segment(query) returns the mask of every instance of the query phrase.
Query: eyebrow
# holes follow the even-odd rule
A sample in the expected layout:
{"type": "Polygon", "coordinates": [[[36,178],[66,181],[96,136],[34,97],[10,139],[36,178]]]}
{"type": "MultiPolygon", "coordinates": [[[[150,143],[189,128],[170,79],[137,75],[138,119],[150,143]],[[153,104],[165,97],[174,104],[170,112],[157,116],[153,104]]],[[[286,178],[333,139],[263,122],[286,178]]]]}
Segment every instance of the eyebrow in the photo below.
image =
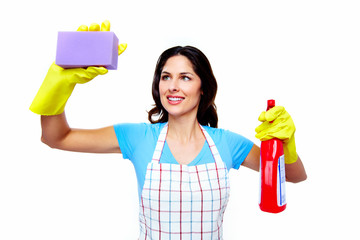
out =
{"type": "MultiPolygon", "coordinates": [[[[195,75],[189,72],[181,72],[180,75],[195,75]]],[[[160,74],[166,74],[171,75],[171,73],[164,71],[160,74]]]]}

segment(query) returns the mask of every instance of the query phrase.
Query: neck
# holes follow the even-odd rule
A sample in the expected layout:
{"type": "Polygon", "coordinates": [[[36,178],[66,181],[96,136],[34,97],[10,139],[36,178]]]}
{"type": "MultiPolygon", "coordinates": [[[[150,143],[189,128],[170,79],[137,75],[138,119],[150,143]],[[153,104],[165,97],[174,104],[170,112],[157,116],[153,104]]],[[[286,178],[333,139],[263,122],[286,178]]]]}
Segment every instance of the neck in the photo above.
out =
{"type": "Polygon", "coordinates": [[[176,139],[182,142],[190,142],[196,140],[200,138],[204,138],[198,122],[196,118],[191,120],[187,119],[189,118],[184,119],[178,118],[171,118],[169,115],[169,122],[168,120],[169,125],[167,137],[171,138],[172,139],[176,139]]]}

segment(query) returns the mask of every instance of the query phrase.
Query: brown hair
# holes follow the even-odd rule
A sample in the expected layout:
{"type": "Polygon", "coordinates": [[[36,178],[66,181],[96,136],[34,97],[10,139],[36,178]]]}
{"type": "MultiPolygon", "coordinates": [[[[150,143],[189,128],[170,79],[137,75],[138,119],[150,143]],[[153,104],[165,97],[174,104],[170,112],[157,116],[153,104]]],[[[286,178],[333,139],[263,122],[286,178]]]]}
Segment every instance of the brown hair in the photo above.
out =
{"type": "Polygon", "coordinates": [[[157,62],[153,79],[152,88],[152,95],[155,102],[154,107],[148,113],[148,120],[152,123],[162,123],[168,121],[168,113],[161,104],[159,90],[159,84],[162,71],[164,66],[169,58],[173,56],[180,55],[187,57],[192,64],[194,71],[201,79],[201,88],[203,93],[200,100],[197,116],[198,122],[202,125],[208,126],[216,128],[217,127],[218,119],[215,102],[214,104],[217,91],[217,83],[210,64],[206,56],[197,48],[190,46],[180,47],[182,46],[177,46],[164,51],[160,56],[157,62]],[[153,116],[159,116],[154,121],[153,116]]]}

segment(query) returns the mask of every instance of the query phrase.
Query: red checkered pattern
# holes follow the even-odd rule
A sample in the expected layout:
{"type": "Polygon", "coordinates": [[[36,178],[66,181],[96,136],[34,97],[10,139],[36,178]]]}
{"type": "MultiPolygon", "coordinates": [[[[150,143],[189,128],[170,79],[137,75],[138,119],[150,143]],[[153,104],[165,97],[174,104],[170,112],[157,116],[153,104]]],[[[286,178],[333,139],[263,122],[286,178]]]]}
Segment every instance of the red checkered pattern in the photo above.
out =
{"type": "Polygon", "coordinates": [[[211,239],[222,240],[222,231],[223,215],[228,201],[230,188],[229,183],[228,171],[218,152],[216,147],[213,141],[206,131],[200,126],[209,145],[215,161],[214,163],[191,166],[175,164],[159,164],[159,162],[166,137],[168,126],[166,125],[161,131],[154,154],[152,162],[148,165],[140,203],[140,239],[155,240],[177,240],[198,239],[209,240],[211,239]]]}

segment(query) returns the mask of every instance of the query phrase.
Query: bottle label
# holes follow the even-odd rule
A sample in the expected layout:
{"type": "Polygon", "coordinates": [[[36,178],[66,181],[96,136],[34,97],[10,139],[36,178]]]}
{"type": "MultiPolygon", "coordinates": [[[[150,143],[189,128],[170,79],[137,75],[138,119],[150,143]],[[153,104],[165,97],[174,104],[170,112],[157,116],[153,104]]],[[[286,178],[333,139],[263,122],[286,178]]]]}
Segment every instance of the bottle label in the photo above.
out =
{"type": "Polygon", "coordinates": [[[261,204],[261,200],[262,180],[261,178],[262,174],[262,168],[261,166],[262,162],[261,157],[260,155],[260,159],[259,174],[259,193],[258,195],[259,197],[258,201],[259,199],[258,203],[261,204]]]}
{"type": "Polygon", "coordinates": [[[277,182],[277,202],[278,206],[282,206],[286,204],[285,181],[286,183],[285,172],[285,168],[284,155],[283,155],[279,157],[278,162],[277,177],[278,175],[277,182]]]}

